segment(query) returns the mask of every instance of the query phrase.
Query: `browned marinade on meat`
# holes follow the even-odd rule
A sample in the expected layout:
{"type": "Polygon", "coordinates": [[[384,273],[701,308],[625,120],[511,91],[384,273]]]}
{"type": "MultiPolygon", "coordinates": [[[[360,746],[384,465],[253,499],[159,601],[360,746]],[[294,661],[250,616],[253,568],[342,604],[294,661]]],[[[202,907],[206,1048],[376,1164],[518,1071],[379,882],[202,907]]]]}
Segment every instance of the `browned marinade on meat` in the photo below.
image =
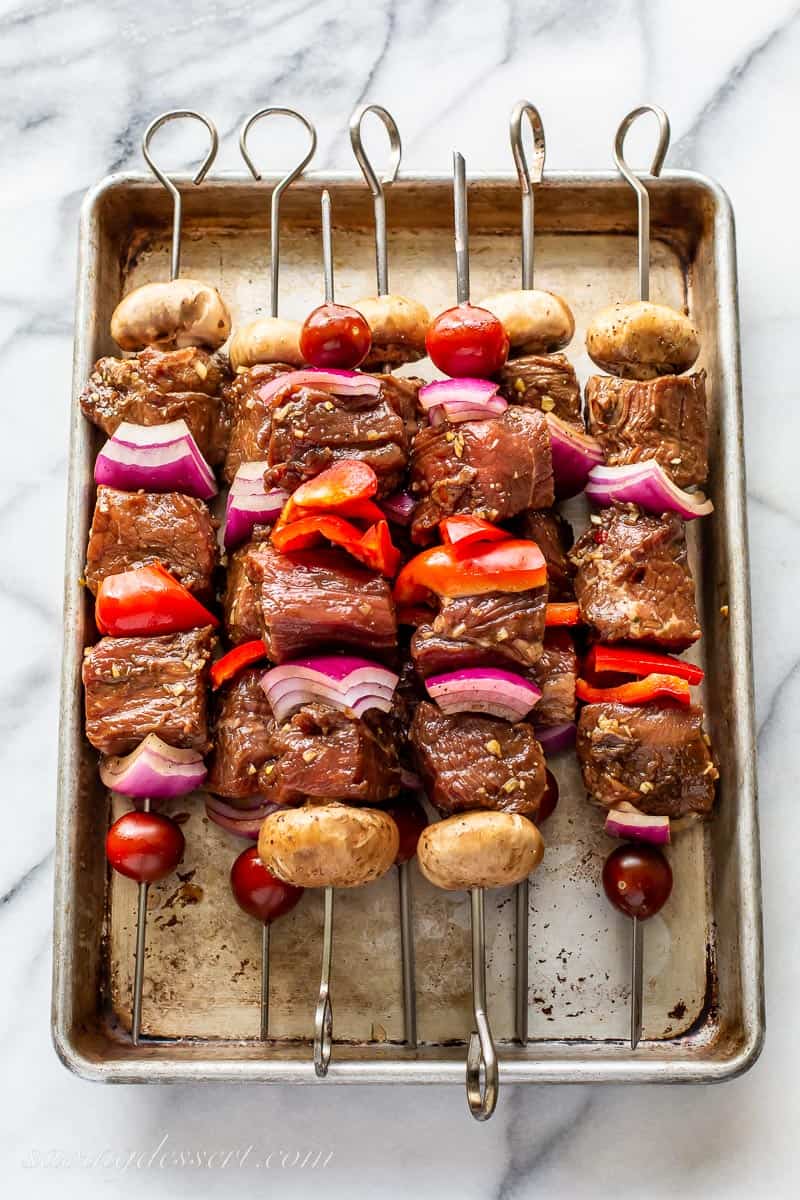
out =
{"type": "Polygon", "coordinates": [[[137,638],[105,637],[85,652],[82,674],[85,691],[86,730],[88,741],[103,754],[116,755],[129,753],[151,732],[170,745],[205,753],[209,748],[207,717],[208,667],[215,641],[212,629],[208,627],[174,635],[137,638]]]}
{"type": "Polygon", "coordinates": [[[261,769],[273,758],[272,741],[274,722],[270,706],[260,682],[264,669],[246,670],[221,689],[215,701],[212,730],[213,754],[209,764],[208,790],[233,801],[245,799],[263,792],[261,769]]]}
{"type": "Polygon", "coordinates": [[[313,477],[343,458],[358,459],[372,467],[378,478],[378,496],[386,496],[399,489],[404,480],[413,425],[408,424],[414,385],[401,386],[383,381],[378,396],[340,396],[308,386],[288,383],[273,399],[266,483],[271,487],[282,487],[291,492],[307,479],[313,477]]]}
{"type": "Polygon", "coordinates": [[[593,515],[592,522],[575,544],[569,556],[576,568],[575,591],[582,620],[597,632],[601,640],[613,642],[622,640],[649,643],[671,650],[684,650],[701,636],[683,523],[675,513],[668,513],[658,517],[644,513],[632,506],[613,506],[593,515]]]}
{"type": "Polygon", "coordinates": [[[574,721],[576,710],[576,682],[578,671],[577,655],[572,637],[565,629],[550,628],[545,633],[542,655],[530,670],[530,677],[541,689],[542,695],[529,717],[535,725],[551,727],[574,721]]]}
{"type": "Polygon", "coordinates": [[[446,715],[434,704],[424,701],[417,706],[411,729],[411,740],[415,750],[417,765],[429,799],[443,815],[478,809],[518,813],[535,819],[545,787],[545,764],[544,757],[531,725],[526,722],[511,724],[499,718],[463,713],[446,715]]]}
{"type": "Polygon", "coordinates": [[[688,375],[668,375],[645,381],[631,380],[603,375],[589,377],[586,387],[588,431],[599,441],[608,465],[619,466],[655,459],[678,487],[684,488],[705,483],[708,472],[708,424],[706,406],[705,371],[688,375]]]}
{"type": "Polygon", "coordinates": [[[412,658],[418,671],[423,677],[456,669],[482,666],[529,667],[538,660],[542,652],[547,596],[547,589],[543,587],[522,592],[495,592],[452,599],[441,598],[438,612],[429,623],[418,626],[411,643],[412,658]]]}
{"type": "Polygon", "coordinates": [[[257,590],[261,627],[270,659],[277,663],[323,648],[354,647],[367,655],[385,656],[394,650],[397,634],[394,605],[388,580],[361,566],[344,551],[319,549],[289,555],[281,554],[269,542],[251,547],[245,558],[246,574],[257,590]]]}
{"type": "Polygon", "coordinates": [[[260,789],[268,801],[280,804],[298,805],[309,799],[339,801],[355,804],[380,804],[395,796],[400,790],[400,769],[388,722],[381,713],[368,713],[364,719],[320,704],[308,704],[281,725],[273,728],[270,743],[271,759],[259,768],[260,789]]]}
{"type": "Polygon", "coordinates": [[[190,347],[166,352],[150,348],[128,358],[104,357],[96,363],[80,398],[81,409],[86,417],[110,436],[123,421],[144,426],[158,425],[181,419],[185,420],[202,454],[213,466],[223,461],[227,439],[227,424],[219,397],[224,376],[217,362],[202,349],[190,347]]]}
{"type": "Polygon", "coordinates": [[[681,818],[693,813],[706,817],[712,809],[718,773],[703,726],[703,711],[699,706],[655,705],[632,706],[606,702],[586,705],[582,709],[578,723],[577,752],[585,787],[591,798],[606,809],[627,801],[645,814],[681,818]]]}
{"type": "Polygon", "coordinates": [[[502,369],[498,377],[501,392],[509,402],[537,409],[545,413],[552,412],[555,416],[582,427],[583,423],[580,388],[574,368],[565,355],[558,353],[538,355],[528,355],[508,362],[502,369]]]}
{"type": "Polygon", "coordinates": [[[268,452],[271,429],[272,405],[271,397],[263,398],[259,391],[280,376],[292,372],[293,368],[285,364],[261,364],[238,371],[231,382],[223,389],[222,401],[230,431],[228,447],[223,474],[226,481],[230,484],[242,463],[266,461],[268,452]]]}
{"type": "Polygon", "coordinates": [[[218,557],[215,527],[207,506],[197,499],[178,493],[125,492],[101,485],[97,490],[97,499],[89,539],[85,576],[88,587],[94,594],[103,578],[158,561],[192,592],[206,596],[211,593],[211,577],[218,557]]]}
{"type": "Polygon", "coordinates": [[[551,507],[554,502],[551,446],[547,424],[542,414],[533,409],[512,407],[497,418],[421,428],[414,440],[412,451],[411,489],[417,501],[412,524],[412,540],[419,545],[435,540],[437,524],[444,518],[455,513],[469,512],[492,522],[501,522],[526,510],[551,507]]]}
{"type": "Polygon", "coordinates": [[[234,645],[262,637],[263,630],[257,589],[247,573],[247,556],[254,547],[269,540],[272,531],[266,526],[255,526],[251,538],[229,555],[226,576],[226,588],[224,598],[224,623],[228,640],[234,645]]]}
{"type": "Polygon", "coordinates": [[[572,527],[562,516],[553,510],[532,510],[524,514],[519,523],[520,536],[536,542],[546,561],[548,580],[548,600],[555,602],[574,599],[573,577],[575,569],[569,560],[568,553],[573,543],[572,527]]]}

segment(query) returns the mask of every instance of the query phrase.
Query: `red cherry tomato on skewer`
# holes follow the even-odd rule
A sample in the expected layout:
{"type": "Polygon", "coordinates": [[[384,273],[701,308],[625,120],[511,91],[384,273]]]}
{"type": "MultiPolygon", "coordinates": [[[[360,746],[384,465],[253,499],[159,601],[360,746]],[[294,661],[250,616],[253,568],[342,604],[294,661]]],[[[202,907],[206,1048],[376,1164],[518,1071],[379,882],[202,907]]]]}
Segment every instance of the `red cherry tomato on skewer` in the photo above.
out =
{"type": "Polygon", "coordinates": [[[397,803],[387,807],[386,812],[390,815],[397,825],[400,837],[398,852],[394,862],[399,866],[413,858],[416,853],[418,840],[428,823],[427,813],[414,795],[405,798],[401,797],[397,803]]]}
{"type": "Polygon", "coordinates": [[[106,841],[106,855],[112,867],[119,873],[140,883],[158,881],[168,876],[181,861],[185,847],[185,839],[179,826],[171,819],[158,813],[132,811],[123,815],[109,829],[106,841]]]}
{"type": "Polygon", "coordinates": [[[506,362],[509,349],[509,339],[501,322],[489,310],[466,303],[444,311],[433,320],[426,335],[426,348],[431,359],[440,370],[452,377],[472,377],[487,378],[496,374],[506,362]]]}
{"type": "Polygon", "coordinates": [[[259,858],[257,847],[252,846],[242,852],[233,863],[230,876],[232,892],[240,908],[264,924],[269,924],[295,907],[302,895],[304,889],[285,883],[270,872],[259,858]]]}
{"type": "Polygon", "coordinates": [[[309,314],[302,327],[299,340],[301,353],[308,363],[318,368],[352,369],[358,366],[368,354],[371,344],[371,331],[366,319],[355,308],[329,302],[318,307],[309,314]]]}
{"type": "Polygon", "coordinates": [[[602,879],[605,892],[612,905],[629,917],[644,920],[656,915],[668,900],[671,893],[673,880],[671,867],[662,853],[654,846],[625,844],[616,848],[608,857],[604,865],[602,879]]]}

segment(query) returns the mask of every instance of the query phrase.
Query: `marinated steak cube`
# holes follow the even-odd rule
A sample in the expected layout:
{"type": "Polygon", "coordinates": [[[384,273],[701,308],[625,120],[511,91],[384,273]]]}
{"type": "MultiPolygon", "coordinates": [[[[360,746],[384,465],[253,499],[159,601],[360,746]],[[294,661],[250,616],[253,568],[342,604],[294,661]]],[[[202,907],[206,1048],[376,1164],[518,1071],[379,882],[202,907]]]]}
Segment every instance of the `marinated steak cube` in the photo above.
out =
{"type": "Polygon", "coordinates": [[[573,541],[572,528],[566,520],[553,510],[534,510],[524,514],[520,522],[520,533],[522,537],[531,539],[537,543],[546,561],[548,576],[547,600],[554,601],[570,600],[574,598],[573,577],[575,571],[567,556],[573,541]]]}
{"type": "Polygon", "coordinates": [[[380,804],[396,795],[400,788],[400,768],[387,723],[380,714],[368,714],[364,720],[320,704],[304,706],[282,725],[274,728],[271,739],[272,761],[263,765],[259,772],[262,791],[268,801],[280,804],[299,804],[309,799],[345,801],[354,804],[380,804]]]}
{"type": "Polygon", "coordinates": [[[671,375],[645,381],[631,380],[608,376],[591,376],[586,385],[589,432],[599,441],[608,464],[617,467],[655,458],[677,486],[682,488],[706,482],[708,470],[708,427],[706,407],[705,371],[688,375],[671,375]]]}
{"type": "Polygon", "coordinates": [[[412,639],[411,650],[415,666],[423,677],[462,667],[497,665],[507,667],[517,665],[524,667],[532,665],[541,656],[544,631],[547,590],[543,587],[522,592],[494,592],[481,595],[441,600],[439,612],[428,625],[420,625],[412,639]]]}
{"type": "Polygon", "coordinates": [[[583,706],[578,723],[577,749],[584,785],[591,799],[608,809],[624,801],[646,814],[680,818],[692,813],[708,816],[714,803],[715,783],[719,776],[703,728],[703,710],[696,705],[687,709],[676,705],[648,705],[636,707],[615,703],[598,703],[583,706]]]}
{"type": "Polygon", "coordinates": [[[255,526],[250,540],[238,548],[229,556],[226,577],[226,588],[224,600],[224,622],[228,640],[234,645],[262,637],[263,629],[257,588],[251,581],[247,571],[247,557],[251,549],[270,538],[271,530],[265,526],[255,526]]]}
{"type": "MultiPolygon", "coordinates": [[[[320,473],[341,458],[354,458],[365,462],[373,468],[379,479],[378,496],[386,496],[399,488],[403,480],[408,458],[409,438],[403,418],[393,405],[388,388],[383,385],[378,396],[342,397],[310,387],[289,385],[274,397],[268,457],[270,467],[266,479],[268,486],[294,491],[303,481],[320,473]]],[[[392,399],[396,399],[398,392],[392,388],[392,399]]]]}
{"type": "Polygon", "coordinates": [[[688,562],[684,525],[676,515],[671,513],[656,517],[632,508],[613,506],[592,517],[593,522],[575,543],[569,557],[576,567],[575,592],[583,622],[593,626],[603,641],[627,640],[654,644],[673,650],[685,649],[701,636],[694,596],[694,586],[688,562]]]}
{"type": "Polygon", "coordinates": [[[502,369],[498,378],[501,392],[509,402],[537,409],[545,413],[550,412],[562,419],[583,427],[580,387],[574,368],[562,353],[540,355],[529,355],[508,362],[502,369]]]}
{"type": "Polygon", "coordinates": [[[461,713],[448,716],[432,703],[423,700],[417,707],[411,730],[418,768],[430,801],[444,816],[477,808],[523,814],[535,819],[545,787],[545,760],[531,725],[525,722],[512,724],[497,718],[461,713]]]}
{"type": "Polygon", "coordinates": [[[417,405],[418,394],[425,381],[420,378],[414,377],[402,377],[390,373],[376,375],[381,382],[383,392],[387,401],[403,422],[409,443],[417,431],[418,426],[417,405]]]}
{"type": "Polygon", "coordinates": [[[451,425],[427,426],[418,431],[412,447],[412,491],[418,499],[411,528],[413,542],[422,544],[433,540],[438,522],[453,513],[470,512],[493,522],[500,522],[528,509],[550,507],[554,501],[552,463],[549,432],[544,417],[533,409],[514,407],[507,410],[500,417],[451,425]]]}
{"type": "Polygon", "coordinates": [[[206,595],[211,592],[211,578],[217,556],[215,527],[207,507],[200,500],[177,493],[132,493],[101,486],[97,490],[97,499],[87,549],[86,582],[93,595],[105,577],[158,561],[186,587],[193,592],[206,595]]]}
{"type": "Polygon", "coordinates": [[[85,652],[82,669],[85,697],[87,739],[96,749],[108,756],[129,753],[151,732],[170,745],[205,753],[210,747],[207,724],[207,684],[208,666],[215,641],[211,627],[173,635],[145,638],[104,638],[85,652]]]}
{"type": "Polygon", "coordinates": [[[224,389],[222,395],[223,406],[230,429],[230,435],[223,474],[226,481],[231,483],[239,467],[246,462],[266,461],[271,430],[272,400],[269,395],[266,400],[260,395],[260,389],[282,375],[292,372],[294,368],[284,364],[261,364],[240,371],[224,389]]]}
{"type": "Polygon", "coordinates": [[[384,656],[394,648],[397,635],[396,620],[391,590],[386,580],[356,563],[346,552],[337,550],[316,550],[287,555],[279,554],[269,542],[252,548],[245,559],[248,577],[257,590],[262,630],[270,659],[277,663],[326,647],[356,646],[365,654],[376,653],[384,656]]]}
{"type": "Polygon", "coordinates": [[[208,791],[233,800],[240,800],[263,792],[261,768],[272,760],[272,736],[275,725],[266,695],[260,684],[264,669],[246,670],[222,689],[217,698],[212,729],[213,749],[207,785],[208,791]]]}
{"type": "Polygon", "coordinates": [[[163,424],[179,419],[185,420],[202,453],[212,466],[223,460],[227,438],[227,427],[218,395],[223,379],[220,367],[204,350],[192,347],[165,352],[149,348],[129,358],[104,357],[96,363],[80,398],[81,409],[86,417],[110,436],[123,421],[144,426],[163,424]]]}
{"type": "Polygon", "coordinates": [[[535,706],[528,719],[538,726],[550,727],[575,721],[576,704],[577,657],[572,637],[565,629],[550,629],[545,632],[543,653],[531,670],[530,676],[542,691],[542,696],[535,706]]]}

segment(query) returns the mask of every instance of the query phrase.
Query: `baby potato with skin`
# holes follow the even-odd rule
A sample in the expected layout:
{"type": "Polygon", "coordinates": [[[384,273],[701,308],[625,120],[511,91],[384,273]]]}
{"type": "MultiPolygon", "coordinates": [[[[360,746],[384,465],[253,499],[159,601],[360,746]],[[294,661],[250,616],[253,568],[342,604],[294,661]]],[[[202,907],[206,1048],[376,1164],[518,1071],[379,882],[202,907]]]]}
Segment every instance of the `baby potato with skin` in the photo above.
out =
{"type": "Polygon", "coordinates": [[[117,306],[111,318],[111,335],[123,351],[138,351],[150,347],[177,349],[196,346],[216,351],[230,335],[231,321],[228,309],[216,289],[197,280],[184,278],[170,281],[145,284],[126,295],[117,306]]]}
{"type": "Polygon", "coordinates": [[[636,380],[649,380],[662,375],[678,375],[689,369],[697,359],[700,349],[699,332],[688,317],[675,309],[644,300],[629,304],[617,304],[599,312],[587,329],[586,348],[593,361],[610,374],[636,380]]]}
{"type": "Polygon", "coordinates": [[[417,361],[427,355],[425,340],[431,317],[426,307],[417,301],[395,294],[381,296],[370,297],[357,301],[354,306],[364,317],[369,325],[372,337],[371,349],[365,361],[361,364],[363,369],[373,369],[383,363],[393,367],[417,361]]]}
{"type": "Polygon", "coordinates": [[[517,814],[476,810],[457,815],[428,826],[421,835],[417,847],[418,862],[423,874],[435,886],[445,890],[465,890],[475,887],[496,887],[509,886],[522,881],[540,864],[544,850],[544,842],[536,826],[527,818],[517,814]]]}
{"type": "Polygon", "coordinates": [[[303,366],[304,361],[299,344],[301,327],[299,322],[279,317],[262,317],[240,327],[234,333],[227,348],[232,369],[245,368],[261,364],[282,363],[295,367],[303,366]]]}
{"type": "Polygon", "coordinates": [[[386,813],[376,809],[354,807],[336,802],[283,809],[268,816],[262,824],[258,841],[258,854],[265,866],[280,879],[295,886],[353,888],[380,878],[394,864],[399,848],[399,834],[396,822],[386,813]]]}
{"type": "Polygon", "coordinates": [[[555,293],[534,289],[521,289],[493,294],[482,301],[480,306],[489,310],[501,321],[509,338],[511,358],[532,354],[550,353],[559,350],[568,344],[574,335],[575,323],[571,309],[564,299],[555,293]]]}

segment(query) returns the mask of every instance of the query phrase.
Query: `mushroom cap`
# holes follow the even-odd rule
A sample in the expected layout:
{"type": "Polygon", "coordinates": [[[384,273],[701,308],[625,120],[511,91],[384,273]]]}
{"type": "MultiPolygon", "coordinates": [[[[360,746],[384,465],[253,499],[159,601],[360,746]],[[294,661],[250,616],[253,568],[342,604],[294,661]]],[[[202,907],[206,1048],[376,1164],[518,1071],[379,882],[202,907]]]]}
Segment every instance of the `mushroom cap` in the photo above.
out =
{"type": "Polygon", "coordinates": [[[377,809],[356,807],[336,802],[310,805],[300,808],[282,808],[268,816],[261,827],[258,842],[259,857],[270,871],[285,882],[304,887],[357,887],[380,877],[393,865],[399,848],[399,833],[396,823],[388,814],[377,809]]]}
{"type": "Polygon", "coordinates": [[[251,367],[259,364],[282,363],[297,367],[303,366],[304,361],[299,345],[301,327],[299,322],[279,317],[261,317],[235,329],[228,347],[228,353],[232,369],[236,371],[242,367],[251,367]]]}
{"type": "Polygon", "coordinates": [[[495,887],[510,886],[526,878],[540,863],[544,850],[544,842],[536,826],[524,816],[503,812],[474,810],[456,815],[428,826],[421,834],[417,849],[418,862],[423,875],[434,885],[445,890],[462,890],[474,887],[495,887]]]}
{"type": "Polygon", "coordinates": [[[605,309],[597,314],[587,329],[586,346],[588,354],[596,364],[611,374],[637,380],[647,380],[658,376],[679,374],[689,369],[697,358],[700,348],[699,332],[689,318],[679,310],[645,301],[640,301],[628,304],[618,304],[605,309]]]}
{"type": "Polygon", "coordinates": [[[368,297],[358,301],[353,306],[363,315],[370,327],[372,338],[371,350],[362,367],[368,369],[382,363],[398,366],[404,363],[417,361],[426,355],[425,337],[430,323],[430,314],[424,305],[412,299],[395,294],[368,297]]]}
{"type": "Polygon", "coordinates": [[[119,302],[111,318],[111,335],[123,351],[138,351],[151,346],[163,349],[178,349],[195,345],[214,351],[229,337],[231,326],[230,313],[216,289],[197,280],[183,278],[171,281],[145,284],[132,291],[119,302]]]}
{"type": "Polygon", "coordinates": [[[501,321],[509,338],[512,357],[516,356],[554,352],[567,345],[574,335],[575,323],[571,309],[564,299],[555,293],[534,289],[521,289],[493,294],[481,302],[481,307],[488,309],[501,321]]]}

